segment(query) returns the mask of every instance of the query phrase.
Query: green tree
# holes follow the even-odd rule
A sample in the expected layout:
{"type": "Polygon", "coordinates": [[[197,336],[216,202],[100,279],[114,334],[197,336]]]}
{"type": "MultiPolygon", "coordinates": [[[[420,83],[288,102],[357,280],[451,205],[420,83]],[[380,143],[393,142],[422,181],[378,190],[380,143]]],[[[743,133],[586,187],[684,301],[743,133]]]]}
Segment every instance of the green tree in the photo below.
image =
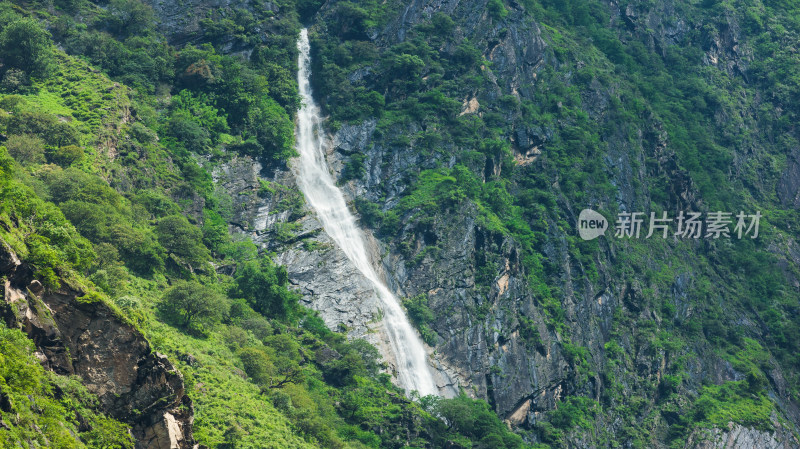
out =
{"type": "Polygon", "coordinates": [[[170,107],[174,112],[185,112],[200,126],[209,133],[212,143],[216,144],[219,134],[230,132],[226,116],[210,105],[211,101],[209,97],[203,93],[195,94],[187,90],[182,90],[179,94],[173,97],[170,107]]]}
{"type": "Polygon", "coordinates": [[[244,368],[245,373],[257,384],[267,386],[269,386],[272,379],[276,372],[276,369],[266,352],[259,348],[249,347],[241,349],[238,354],[244,368]]]}
{"type": "Polygon", "coordinates": [[[338,3],[335,11],[335,15],[337,28],[332,31],[341,37],[353,39],[359,39],[365,37],[368,29],[372,24],[369,18],[369,12],[363,8],[352,2],[347,1],[338,3]]]}
{"type": "Polygon", "coordinates": [[[233,424],[225,431],[224,436],[224,442],[217,446],[218,449],[236,449],[240,447],[241,442],[247,434],[243,429],[236,424],[233,424]]]}
{"type": "Polygon", "coordinates": [[[298,305],[299,295],[287,289],[288,275],[285,267],[275,265],[269,258],[265,256],[259,260],[245,262],[237,271],[234,290],[230,293],[234,296],[246,299],[256,311],[266,316],[281,319],[291,318],[296,312],[298,305]]]}
{"type": "Polygon", "coordinates": [[[499,20],[505,18],[508,14],[508,12],[501,0],[489,0],[487,7],[490,16],[495,20],[499,20]]]}
{"type": "Polygon", "coordinates": [[[118,250],[112,245],[108,243],[100,243],[94,247],[97,256],[91,269],[92,273],[89,278],[98,287],[110,295],[117,296],[123,291],[128,282],[129,276],[128,270],[124,266],[120,258],[118,250]]]}
{"type": "Polygon", "coordinates": [[[56,116],[39,111],[38,110],[16,110],[13,114],[5,118],[6,130],[8,134],[25,134],[34,135],[43,140],[47,145],[56,146],[76,145],[79,144],[79,134],[77,130],[67,123],[61,122],[56,116]]]}
{"type": "Polygon", "coordinates": [[[108,25],[111,30],[119,35],[124,36],[145,34],[148,30],[152,29],[155,23],[155,15],[151,7],[140,0],[110,0],[108,7],[108,14],[109,12],[108,25]]]}
{"type": "Polygon", "coordinates": [[[404,299],[402,302],[408,313],[409,318],[419,331],[424,341],[429,344],[434,345],[436,341],[436,333],[430,328],[430,324],[434,321],[435,316],[428,304],[428,297],[424,293],[408,299],[404,299]]]}
{"type": "Polygon", "coordinates": [[[297,384],[302,382],[303,378],[301,347],[295,337],[285,333],[270,336],[264,339],[266,351],[269,355],[276,370],[274,375],[269,384],[269,388],[280,388],[288,384],[297,384]]]}
{"type": "Polygon", "coordinates": [[[506,426],[490,408],[486,402],[472,399],[463,394],[451,399],[429,396],[420,400],[423,407],[435,416],[442,417],[447,424],[449,430],[457,432],[470,438],[473,442],[475,448],[501,448],[515,449],[525,447],[522,439],[508,430],[506,426]]]}
{"type": "Polygon", "coordinates": [[[207,129],[201,126],[189,112],[184,110],[178,110],[173,113],[166,125],[168,135],[174,138],[186,148],[187,150],[201,154],[206,154],[211,144],[211,140],[207,129]]]}
{"type": "Polygon", "coordinates": [[[68,167],[74,163],[78,162],[84,157],[84,153],[83,149],[75,145],[68,145],[61,147],[53,147],[45,151],[48,162],[56,164],[63,167],[68,167]]]}
{"type": "Polygon", "coordinates": [[[52,46],[50,34],[41,26],[39,22],[31,18],[23,18],[14,21],[4,27],[0,35],[0,56],[5,66],[19,69],[31,76],[44,78],[48,77],[55,67],[55,58],[52,46]]]}
{"type": "Polygon", "coordinates": [[[152,189],[146,189],[139,191],[130,198],[133,204],[144,208],[150,216],[150,218],[159,218],[180,213],[181,209],[173,200],[166,196],[163,192],[152,189]]]}
{"type": "Polygon", "coordinates": [[[192,224],[182,215],[173,215],[162,218],[156,223],[156,233],[160,244],[169,252],[176,256],[183,262],[194,268],[200,267],[208,261],[210,257],[209,251],[203,244],[203,235],[202,231],[192,224]]]}
{"type": "Polygon", "coordinates": [[[181,328],[185,329],[200,330],[207,326],[218,323],[227,312],[228,306],[227,300],[219,293],[194,281],[179,281],[165,292],[157,307],[164,320],[181,328]]]}
{"type": "Polygon", "coordinates": [[[203,243],[209,248],[214,251],[218,251],[225,244],[229,242],[230,238],[228,232],[227,222],[215,211],[206,209],[204,211],[204,219],[202,231],[203,235],[203,243]]]}
{"type": "Polygon", "coordinates": [[[0,89],[1,89],[7,92],[24,92],[24,88],[29,85],[29,78],[26,73],[21,70],[14,68],[10,68],[2,75],[2,81],[0,81],[0,89]]]}
{"type": "Polygon", "coordinates": [[[294,129],[292,120],[283,108],[272,99],[266,98],[259,105],[250,110],[248,121],[248,132],[255,137],[262,149],[261,157],[274,160],[286,160],[295,155],[293,135],[294,129]]]}
{"type": "Polygon", "coordinates": [[[25,165],[32,164],[39,164],[44,162],[44,142],[38,137],[31,135],[11,135],[6,142],[7,149],[10,155],[21,164],[25,165]]]}
{"type": "Polygon", "coordinates": [[[164,248],[158,243],[153,235],[152,230],[148,229],[143,230],[124,224],[120,224],[110,227],[109,232],[111,240],[118,248],[127,266],[133,270],[143,274],[149,274],[161,270],[164,265],[164,248]]]}

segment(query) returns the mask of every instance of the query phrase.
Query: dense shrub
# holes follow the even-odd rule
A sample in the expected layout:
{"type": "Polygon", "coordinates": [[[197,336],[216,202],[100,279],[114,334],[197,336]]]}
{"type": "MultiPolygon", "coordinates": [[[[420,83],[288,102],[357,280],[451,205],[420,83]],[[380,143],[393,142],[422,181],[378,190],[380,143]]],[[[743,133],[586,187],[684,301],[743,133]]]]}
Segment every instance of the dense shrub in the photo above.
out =
{"type": "Polygon", "coordinates": [[[136,34],[144,34],[155,26],[155,15],[151,7],[147,4],[140,0],[111,0],[108,4],[107,27],[114,33],[124,38],[136,34]]]}
{"type": "Polygon", "coordinates": [[[406,310],[410,319],[419,331],[424,341],[430,345],[435,345],[437,337],[436,333],[429,327],[435,317],[433,312],[429,307],[427,295],[422,294],[414,297],[403,300],[402,303],[406,310]]]}
{"type": "Polygon", "coordinates": [[[49,33],[43,28],[39,22],[31,18],[20,18],[4,26],[0,32],[0,57],[7,68],[16,68],[31,76],[43,78],[49,76],[55,67],[55,58],[49,33]]]}
{"type": "Polygon", "coordinates": [[[510,432],[506,426],[488,406],[484,401],[470,399],[464,393],[452,399],[446,399],[438,397],[428,397],[423,399],[422,404],[429,412],[444,419],[450,428],[466,436],[477,444],[473,447],[479,447],[503,449],[525,448],[525,444],[520,436],[510,432]]]}
{"type": "Polygon", "coordinates": [[[78,131],[67,123],[61,121],[56,117],[50,114],[34,110],[23,109],[14,111],[14,114],[4,118],[7,131],[10,134],[23,135],[34,135],[44,141],[47,145],[58,146],[76,145],[79,144],[79,135],[78,131]]]}
{"type": "Polygon", "coordinates": [[[68,145],[61,147],[53,147],[46,149],[45,154],[48,162],[64,167],[68,167],[75,163],[80,161],[84,156],[84,151],[82,148],[75,145],[68,145]]]}
{"type": "Polygon", "coordinates": [[[292,318],[296,313],[299,295],[287,289],[288,281],[288,275],[285,267],[278,266],[267,257],[262,257],[261,259],[244,262],[236,273],[236,285],[231,292],[233,296],[247,299],[255,310],[271,318],[285,319],[292,318]]]}
{"type": "Polygon", "coordinates": [[[158,242],[171,254],[177,257],[179,261],[187,264],[192,268],[202,268],[204,264],[208,262],[210,255],[208,249],[203,243],[203,236],[202,231],[188,221],[184,215],[171,215],[158,220],[155,227],[156,234],[158,237],[158,242]]]}
{"type": "Polygon", "coordinates": [[[505,18],[508,14],[508,12],[501,0],[489,0],[487,7],[488,12],[491,18],[495,20],[499,20],[505,18]]]}

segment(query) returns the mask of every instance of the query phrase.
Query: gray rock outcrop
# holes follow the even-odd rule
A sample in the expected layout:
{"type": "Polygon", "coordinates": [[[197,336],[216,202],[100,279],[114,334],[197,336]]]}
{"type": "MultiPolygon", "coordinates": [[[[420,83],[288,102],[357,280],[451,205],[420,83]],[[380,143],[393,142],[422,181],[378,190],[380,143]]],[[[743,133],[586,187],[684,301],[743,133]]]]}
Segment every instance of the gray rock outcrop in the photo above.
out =
{"type": "Polygon", "coordinates": [[[800,442],[797,438],[779,424],[776,431],[770,432],[746,427],[733,423],[729,423],[726,429],[715,428],[696,432],[691,435],[687,444],[687,449],[795,449],[800,448],[800,442]]]}

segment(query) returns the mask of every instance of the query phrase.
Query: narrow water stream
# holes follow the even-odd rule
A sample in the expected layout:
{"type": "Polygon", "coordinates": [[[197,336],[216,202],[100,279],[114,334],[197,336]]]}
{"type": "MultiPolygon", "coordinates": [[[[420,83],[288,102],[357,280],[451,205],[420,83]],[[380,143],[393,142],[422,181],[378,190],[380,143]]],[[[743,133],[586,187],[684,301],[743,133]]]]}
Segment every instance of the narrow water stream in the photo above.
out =
{"type": "Polygon", "coordinates": [[[383,324],[396,360],[398,382],[409,392],[415,390],[422,395],[439,394],[436,386],[423,344],[405,314],[398,300],[383,282],[371,263],[363,235],[347,206],[343,194],[334,182],[325,158],[327,143],[321,121],[320,110],[313,99],[310,81],[311,72],[310,49],[307,29],[302,29],[298,43],[299,55],[298,81],[302,104],[298,114],[296,137],[299,157],[291,162],[297,177],[298,186],[322,223],[325,231],[371,284],[383,307],[383,324]]]}

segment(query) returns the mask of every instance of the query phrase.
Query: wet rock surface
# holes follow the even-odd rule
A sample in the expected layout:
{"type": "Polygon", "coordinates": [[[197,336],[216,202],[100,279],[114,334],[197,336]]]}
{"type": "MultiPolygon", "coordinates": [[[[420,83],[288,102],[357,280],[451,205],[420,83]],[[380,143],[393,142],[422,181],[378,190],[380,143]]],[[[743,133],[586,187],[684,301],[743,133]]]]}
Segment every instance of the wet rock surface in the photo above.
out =
{"type": "MultiPolygon", "coordinates": [[[[291,171],[286,167],[265,171],[260,163],[248,157],[238,157],[224,165],[214,173],[215,182],[226,190],[234,199],[236,212],[231,229],[250,238],[263,249],[277,253],[274,261],[286,267],[290,282],[303,296],[304,304],[320,312],[321,319],[332,329],[346,331],[351,338],[362,338],[379,347],[386,356],[391,353],[381,325],[381,307],[371,285],[325,233],[320,223],[301,202],[289,210],[281,204],[289,198],[302,196],[295,185],[291,171]],[[257,195],[263,179],[275,188],[257,195]],[[287,224],[292,226],[287,236],[287,224]]],[[[387,361],[390,365],[395,362],[389,357],[387,361]]]]}
{"type": "Polygon", "coordinates": [[[789,207],[800,208],[800,149],[793,149],[787,158],[787,162],[786,167],[781,175],[777,188],[777,195],[783,205],[789,207]]]}

